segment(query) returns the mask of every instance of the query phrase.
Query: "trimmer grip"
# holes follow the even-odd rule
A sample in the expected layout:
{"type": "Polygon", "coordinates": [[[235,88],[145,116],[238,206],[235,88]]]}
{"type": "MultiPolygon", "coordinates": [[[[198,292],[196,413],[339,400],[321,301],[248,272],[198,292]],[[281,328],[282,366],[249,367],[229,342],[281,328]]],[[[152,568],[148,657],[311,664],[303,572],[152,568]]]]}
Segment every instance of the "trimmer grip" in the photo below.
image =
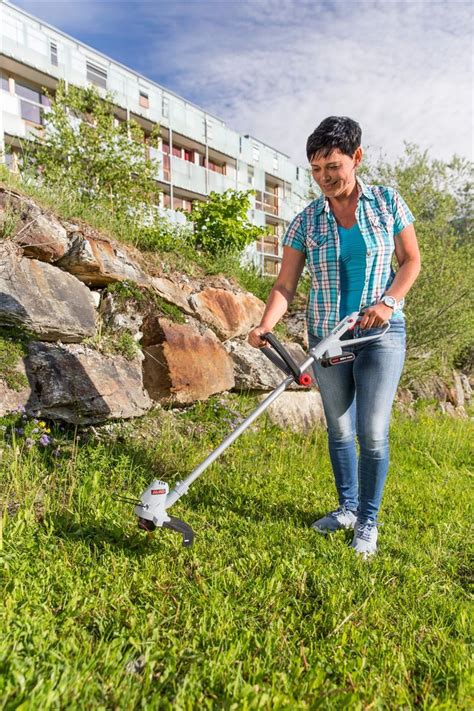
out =
{"type": "Polygon", "coordinates": [[[283,361],[289,370],[291,374],[295,379],[298,382],[300,375],[300,369],[291,356],[280,341],[271,333],[266,333],[261,336],[262,340],[267,341],[273,348],[283,361]]]}

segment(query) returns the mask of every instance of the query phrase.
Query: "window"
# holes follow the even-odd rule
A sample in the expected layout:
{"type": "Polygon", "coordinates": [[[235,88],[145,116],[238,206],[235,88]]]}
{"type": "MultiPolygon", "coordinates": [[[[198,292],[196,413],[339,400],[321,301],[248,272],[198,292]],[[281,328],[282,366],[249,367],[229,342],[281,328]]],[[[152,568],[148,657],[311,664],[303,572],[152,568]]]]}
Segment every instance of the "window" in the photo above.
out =
{"type": "Polygon", "coordinates": [[[1,89],[4,91],[9,92],[9,81],[8,77],[2,75],[1,78],[1,89]]]}
{"type": "Polygon", "coordinates": [[[173,145],[172,151],[172,155],[176,157],[181,158],[182,156],[182,149],[178,147],[173,145]]]}
{"type": "Polygon", "coordinates": [[[249,185],[253,185],[254,183],[254,167],[249,165],[248,168],[248,183],[249,185]]]}
{"type": "Polygon", "coordinates": [[[260,149],[258,145],[254,144],[253,143],[252,150],[253,160],[256,162],[258,162],[260,158],[260,149]]]}
{"type": "Polygon", "coordinates": [[[169,117],[169,99],[163,95],[162,100],[162,115],[165,119],[169,117]]]}
{"type": "Polygon", "coordinates": [[[279,164],[278,155],[275,153],[273,156],[273,169],[274,171],[278,171],[279,169],[279,164]]]}
{"type": "Polygon", "coordinates": [[[149,108],[149,98],[148,94],[144,91],[140,90],[139,95],[139,105],[144,108],[149,108]]]}
{"type": "Polygon", "coordinates": [[[173,209],[176,210],[183,210],[187,212],[191,212],[192,208],[192,201],[183,198],[175,197],[174,196],[173,203],[173,209]]]}
{"type": "Polygon", "coordinates": [[[107,88],[107,70],[88,61],[86,63],[87,76],[87,80],[95,85],[103,88],[107,88]]]}
{"type": "Polygon", "coordinates": [[[58,66],[58,53],[57,44],[51,40],[50,45],[50,60],[52,65],[54,66],[58,66]]]}
{"type": "Polygon", "coordinates": [[[242,153],[242,138],[243,137],[239,136],[239,153],[242,153]]]}
{"type": "Polygon", "coordinates": [[[50,100],[38,90],[15,81],[16,94],[20,97],[20,106],[22,119],[40,125],[44,124],[43,117],[43,107],[50,107],[50,100]]]}
{"type": "Polygon", "coordinates": [[[184,149],[184,160],[194,163],[194,151],[186,149],[184,149]]]}
{"type": "Polygon", "coordinates": [[[296,167],[296,180],[299,181],[300,173],[300,171],[299,167],[296,167]]]}

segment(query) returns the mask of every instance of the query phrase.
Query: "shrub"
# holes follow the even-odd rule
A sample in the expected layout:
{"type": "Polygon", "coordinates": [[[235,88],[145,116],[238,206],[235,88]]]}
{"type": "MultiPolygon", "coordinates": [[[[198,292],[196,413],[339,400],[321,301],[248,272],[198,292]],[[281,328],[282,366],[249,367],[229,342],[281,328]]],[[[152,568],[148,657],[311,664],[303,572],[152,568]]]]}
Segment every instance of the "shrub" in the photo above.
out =
{"type": "Polygon", "coordinates": [[[212,191],[207,202],[195,202],[191,212],[187,216],[194,224],[194,241],[196,248],[215,256],[223,254],[241,253],[246,246],[262,237],[266,232],[266,228],[253,225],[248,218],[248,213],[251,208],[250,197],[253,191],[243,192],[228,190],[221,194],[212,191]]]}

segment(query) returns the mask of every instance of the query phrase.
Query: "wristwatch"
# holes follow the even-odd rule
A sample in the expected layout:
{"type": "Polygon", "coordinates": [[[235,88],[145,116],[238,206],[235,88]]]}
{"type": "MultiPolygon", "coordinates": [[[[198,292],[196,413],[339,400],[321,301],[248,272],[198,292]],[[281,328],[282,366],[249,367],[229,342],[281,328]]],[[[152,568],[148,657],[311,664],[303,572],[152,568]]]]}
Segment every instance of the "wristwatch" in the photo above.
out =
{"type": "Polygon", "coordinates": [[[395,312],[399,310],[403,307],[404,303],[404,299],[401,299],[398,303],[394,296],[386,295],[385,295],[379,300],[387,306],[393,309],[394,313],[395,312]]]}

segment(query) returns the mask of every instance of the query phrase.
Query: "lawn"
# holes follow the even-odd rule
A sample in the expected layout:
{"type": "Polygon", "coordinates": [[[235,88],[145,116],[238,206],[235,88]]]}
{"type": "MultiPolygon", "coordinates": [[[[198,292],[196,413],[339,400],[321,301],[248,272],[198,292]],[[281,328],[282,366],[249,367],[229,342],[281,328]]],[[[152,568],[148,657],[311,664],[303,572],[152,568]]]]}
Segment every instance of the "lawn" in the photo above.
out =
{"type": "Polygon", "coordinates": [[[305,436],[280,432],[263,417],[201,477],[171,511],[192,525],[196,533],[194,548],[182,548],[180,536],[165,529],[149,535],[138,530],[132,507],[117,496],[137,497],[153,477],[164,477],[171,484],[188,473],[223,437],[239,413],[253,407],[251,398],[217,398],[183,412],[158,412],[138,422],[85,430],[62,429],[17,416],[3,420],[0,447],[3,570],[0,709],[324,709],[469,709],[473,703],[469,688],[470,594],[472,590],[472,472],[470,468],[471,423],[419,411],[414,419],[397,412],[392,429],[392,463],[381,516],[380,553],[370,563],[356,559],[343,532],[328,539],[313,532],[308,524],[336,504],[324,430],[305,436]]]}

